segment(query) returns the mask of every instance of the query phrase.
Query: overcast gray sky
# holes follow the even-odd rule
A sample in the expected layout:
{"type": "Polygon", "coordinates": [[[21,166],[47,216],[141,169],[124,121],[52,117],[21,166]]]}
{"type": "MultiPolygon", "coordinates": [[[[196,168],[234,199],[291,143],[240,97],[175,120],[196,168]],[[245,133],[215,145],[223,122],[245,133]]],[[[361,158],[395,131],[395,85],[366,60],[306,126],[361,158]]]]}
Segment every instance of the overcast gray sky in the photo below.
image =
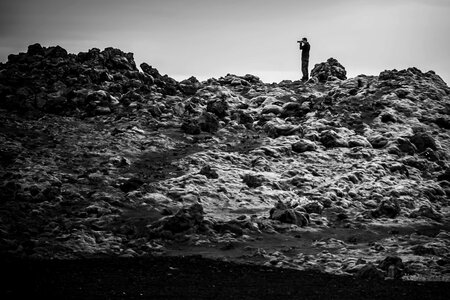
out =
{"type": "Polygon", "coordinates": [[[146,62],[179,81],[192,75],[202,80],[212,77],[219,77],[231,73],[239,75],[253,74],[268,82],[300,78],[300,53],[296,41],[305,36],[311,43],[310,68],[330,57],[338,59],[345,67],[350,78],[359,74],[376,75],[386,69],[401,69],[414,66],[424,71],[433,70],[449,84],[450,80],[450,0],[313,0],[309,1],[291,0],[122,0],[14,0],[0,2],[0,60],[5,63],[8,54],[26,51],[28,45],[38,42],[45,46],[59,45],[74,53],[96,47],[101,49],[112,46],[127,52],[134,52],[137,65],[146,62]]]}

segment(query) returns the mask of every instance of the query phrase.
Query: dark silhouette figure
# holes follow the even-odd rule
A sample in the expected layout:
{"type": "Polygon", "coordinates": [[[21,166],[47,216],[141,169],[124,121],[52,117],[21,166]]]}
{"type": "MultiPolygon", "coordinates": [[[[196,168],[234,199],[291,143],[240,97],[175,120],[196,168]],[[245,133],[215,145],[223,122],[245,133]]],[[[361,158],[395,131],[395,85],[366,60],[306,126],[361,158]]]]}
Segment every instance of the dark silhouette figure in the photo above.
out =
{"type": "Polygon", "coordinates": [[[300,80],[304,81],[307,81],[309,77],[308,67],[309,61],[309,57],[310,45],[307,40],[307,38],[303,38],[302,41],[299,41],[300,46],[300,50],[302,50],[301,59],[301,67],[303,75],[302,79],[300,80]]]}

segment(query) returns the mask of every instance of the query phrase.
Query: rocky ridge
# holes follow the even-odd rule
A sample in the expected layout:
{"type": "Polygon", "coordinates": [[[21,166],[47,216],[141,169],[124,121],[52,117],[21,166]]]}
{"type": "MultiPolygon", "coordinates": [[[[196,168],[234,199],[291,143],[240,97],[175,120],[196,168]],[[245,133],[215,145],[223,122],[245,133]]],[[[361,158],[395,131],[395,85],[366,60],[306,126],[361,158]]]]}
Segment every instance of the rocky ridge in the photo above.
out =
{"type": "Polygon", "coordinates": [[[314,269],[339,274],[353,274],[362,278],[375,277],[448,280],[450,272],[449,208],[450,182],[450,90],[445,82],[432,71],[424,73],[416,68],[385,71],[378,76],[359,76],[347,79],[344,67],[335,59],[316,65],[308,82],[290,81],[268,84],[253,75],[238,76],[230,74],[200,82],[194,77],[178,82],[145,63],[137,68],[132,55],[113,48],[70,54],[59,46],[46,48],[35,43],[27,52],[9,56],[7,62],[0,65],[0,155],[2,167],[0,173],[0,251],[5,255],[45,258],[70,258],[96,255],[141,256],[152,254],[201,253],[215,257],[301,269],[314,269]]]}

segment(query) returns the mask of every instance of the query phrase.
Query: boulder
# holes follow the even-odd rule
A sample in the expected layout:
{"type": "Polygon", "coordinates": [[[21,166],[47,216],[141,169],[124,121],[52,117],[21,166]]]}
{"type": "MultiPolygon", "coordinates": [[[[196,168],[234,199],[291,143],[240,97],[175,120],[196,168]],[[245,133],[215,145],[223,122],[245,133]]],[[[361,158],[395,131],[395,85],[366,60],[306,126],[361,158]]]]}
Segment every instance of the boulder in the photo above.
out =
{"type": "Polygon", "coordinates": [[[321,214],[324,208],[324,206],[320,203],[316,201],[312,202],[310,202],[306,204],[301,206],[306,212],[310,214],[314,213],[317,214],[321,214]]]}
{"type": "Polygon", "coordinates": [[[435,140],[431,135],[431,134],[424,132],[418,132],[413,135],[410,139],[411,143],[414,144],[417,149],[417,151],[422,152],[429,148],[433,150],[437,150],[437,144],[435,140]]]}
{"type": "Polygon", "coordinates": [[[417,147],[409,140],[405,138],[399,137],[396,142],[397,142],[397,146],[400,151],[407,154],[412,155],[417,152],[417,147]]]}
{"type": "Polygon", "coordinates": [[[203,112],[203,114],[199,117],[198,117],[197,121],[201,130],[205,132],[211,133],[215,133],[219,128],[219,120],[215,114],[208,112],[203,112]]]}
{"type": "Polygon", "coordinates": [[[266,180],[264,176],[259,174],[258,175],[250,174],[244,174],[242,177],[243,182],[249,187],[251,188],[255,188],[261,186],[266,180]]]}
{"type": "Polygon", "coordinates": [[[137,178],[131,178],[129,179],[120,185],[120,189],[124,192],[126,193],[139,189],[144,183],[141,179],[137,178]]]}
{"type": "Polygon", "coordinates": [[[199,123],[197,119],[185,118],[187,119],[184,119],[181,126],[181,130],[186,133],[192,135],[197,135],[201,133],[201,128],[199,123]]]}
{"type": "Polygon", "coordinates": [[[27,54],[32,56],[34,55],[38,55],[43,56],[45,52],[43,47],[38,43],[34,43],[36,44],[30,45],[29,44],[28,49],[27,54]]]}
{"type": "Polygon", "coordinates": [[[442,117],[438,117],[433,120],[433,122],[439,126],[440,128],[449,129],[450,129],[450,117],[446,116],[442,117]]]}
{"type": "Polygon", "coordinates": [[[301,227],[306,226],[310,223],[309,214],[303,211],[298,208],[294,208],[288,204],[284,203],[280,201],[275,205],[275,207],[270,210],[270,219],[279,221],[285,223],[294,224],[301,227]]]}
{"type": "Polygon", "coordinates": [[[429,218],[438,222],[442,221],[443,217],[443,215],[435,211],[431,206],[423,205],[420,208],[412,212],[411,211],[410,217],[412,218],[416,218],[420,216],[429,218]]]}
{"type": "Polygon", "coordinates": [[[379,135],[369,136],[368,141],[369,141],[373,148],[378,149],[385,147],[388,144],[389,140],[385,137],[381,135],[379,135]]]}
{"type": "Polygon", "coordinates": [[[251,124],[255,121],[253,117],[248,113],[242,110],[238,110],[235,114],[236,118],[240,125],[241,124],[245,124],[243,125],[251,124]]]}
{"type": "Polygon", "coordinates": [[[294,135],[300,132],[303,132],[303,128],[299,125],[297,125],[289,124],[277,121],[270,121],[265,124],[263,128],[266,133],[267,133],[269,137],[273,138],[277,138],[281,136],[287,136],[294,135]]]}
{"type": "Polygon", "coordinates": [[[169,231],[174,234],[184,232],[190,230],[196,230],[203,223],[204,217],[204,212],[203,208],[201,204],[196,203],[188,207],[184,207],[179,210],[176,214],[172,216],[166,217],[159,221],[161,224],[160,230],[165,230],[169,231]]]}
{"type": "Polygon", "coordinates": [[[143,101],[143,96],[138,93],[134,91],[128,91],[127,93],[123,95],[120,99],[120,103],[125,106],[129,106],[132,103],[142,103],[143,101]]]}
{"type": "Polygon", "coordinates": [[[351,136],[348,140],[348,145],[350,148],[359,147],[368,148],[372,148],[372,146],[370,142],[364,137],[359,135],[353,135],[355,136],[351,136]]]}
{"type": "Polygon", "coordinates": [[[283,117],[294,116],[299,116],[299,117],[304,115],[304,108],[302,104],[303,103],[295,102],[288,102],[283,105],[282,108],[281,116],[283,117]]]}
{"type": "Polygon", "coordinates": [[[372,215],[375,219],[376,218],[383,216],[390,218],[394,218],[400,214],[401,208],[396,199],[391,199],[389,200],[384,200],[381,202],[376,210],[372,211],[372,215]]]}
{"type": "Polygon", "coordinates": [[[195,95],[198,89],[200,88],[201,84],[197,79],[197,78],[193,76],[180,82],[180,88],[182,92],[186,95],[195,95]]]}
{"type": "Polygon", "coordinates": [[[444,172],[437,177],[438,180],[441,181],[449,181],[450,183],[450,168],[447,168],[444,172]]]}
{"type": "Polygon", "coordinates": [[[200,170],[199,174],[203,175],[210,179],[215,179],[219,178],[219,176],[216,170],[214,170],[210,165],[206,165],[200,170]]]}
{"type": "Polygon", "coordinates": [[[220,100],[216,99],[208,102],[207,105],[206,111],[215,114],[218,118],[222,119],[227,116],[228,116],[228,104],[225,100],[221,99],[220,100]]]}
{"type": "Polygon", "coordinates": [[[317,145],[312,141],[305,139],[301,139],[301,140],[291,145],[291,147],[294,152],[301,153],[309,151],[314,151],[317,149],[317,145]]]}
{"type": "Polygon", "coordinates": [[[50,47],[44,50],[45,54],[46,57],[55,58],[65,58],[68,56],[68,52],[63,48],[59,46],[53,46],[55,47],[50,47]]]}
{"type": "Polygon", "coordinates": [[[369,263],[357,271],[355,275],[358,279],[371,280],[383,280],[385,276],[385,273],[381,270],[371,263],[369,263]]]}
{"type": "Polygon", "coordinates": [[[346,74],[346,70],[337,60],[333,58],[329,58],[326,62],[323,62],[315,65],[311,72],[311,77],[316,77],[319,82],[324,82],[332,80],[335,78],[342,80],[347,79],[346,74]]]}
{"type": "Polygon", "coordinates": [[[144,73],[149,75],[153,77],[155,79],[159,79],[162,77],[158,70],[156,69],[144,62],[144,63],[141,64],[140,67],[144,73]]]}
{"type": "Polygon", "coordinates": [[[278,115],[282,113],[282,108],[279,106],[274,104],[270,104],[265,106],[264,106],[262,110],[261,109],[261,114],[273,114],[278,115]]]}
{"type": "Polygon", "coordinates": [[[321,132],[320,137],[320,141],[324,146],[328,148],[337,147],[347,147],[349,146],[348,142],[337,133],[335,131],[331,130],[326,130],[321,132]]]}

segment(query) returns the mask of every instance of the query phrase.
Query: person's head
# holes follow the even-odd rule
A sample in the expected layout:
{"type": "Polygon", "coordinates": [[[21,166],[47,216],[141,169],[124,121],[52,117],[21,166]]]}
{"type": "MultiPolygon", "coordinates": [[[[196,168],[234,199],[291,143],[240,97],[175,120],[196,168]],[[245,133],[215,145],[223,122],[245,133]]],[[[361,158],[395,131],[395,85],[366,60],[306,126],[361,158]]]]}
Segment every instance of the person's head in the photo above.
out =
{"type": "Polygon", "coordinates": [[[305,37],[303,37],[302,40],[303,42],[307,42],[307,38],[305,37]]]}

